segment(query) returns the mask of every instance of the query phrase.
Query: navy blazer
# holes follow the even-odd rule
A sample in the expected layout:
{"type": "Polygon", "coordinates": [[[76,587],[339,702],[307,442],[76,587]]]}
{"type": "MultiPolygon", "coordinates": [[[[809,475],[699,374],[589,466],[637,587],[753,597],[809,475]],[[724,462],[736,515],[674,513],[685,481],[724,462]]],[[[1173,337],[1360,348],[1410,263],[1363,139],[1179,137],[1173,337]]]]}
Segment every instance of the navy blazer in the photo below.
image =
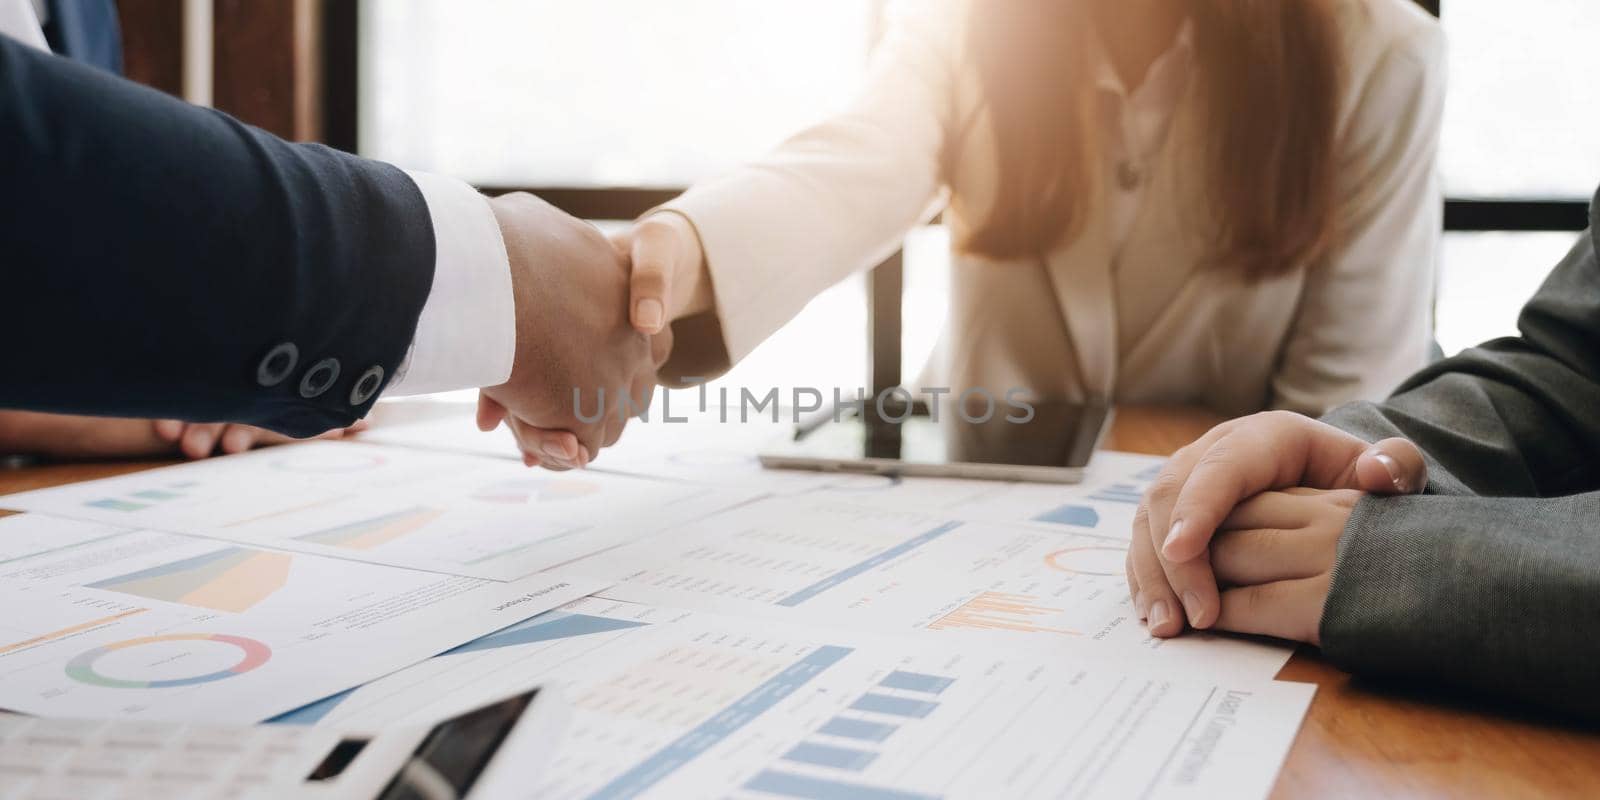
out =
{"type": "Polygon", "coordinates": [[[0,407],[71,413],[251,423],[301,437],[359,420],[401,363],[432,284],[435,250],[431,220],[420,190],[401,170],[314,144],[291,144],[237,120],[0,36],[0,297],[0,407]]]}

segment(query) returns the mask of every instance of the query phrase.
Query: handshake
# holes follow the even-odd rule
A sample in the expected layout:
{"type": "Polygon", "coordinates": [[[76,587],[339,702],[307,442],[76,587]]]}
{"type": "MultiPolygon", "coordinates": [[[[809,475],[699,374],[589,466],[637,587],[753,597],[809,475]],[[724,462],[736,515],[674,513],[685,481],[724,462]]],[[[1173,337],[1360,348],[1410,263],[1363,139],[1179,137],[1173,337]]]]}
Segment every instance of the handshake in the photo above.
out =
{"type": "Polygon", "coordinates": [[[509,381],[481,391],[477,416],[479,428],[488,431],[505,422],[517,440],[526,465],[561,470],[585,466],[620,437],[630,413],[648,408],[660,369],[672,351],[671,318],[711,308],[709,283],[703,276],[700,242],[686,218],[670,213],[653,213],[610,241],[596,228],[527,193],[513,193],[490,200],[509,258],[516,318],[515,362],[509,381]]]}

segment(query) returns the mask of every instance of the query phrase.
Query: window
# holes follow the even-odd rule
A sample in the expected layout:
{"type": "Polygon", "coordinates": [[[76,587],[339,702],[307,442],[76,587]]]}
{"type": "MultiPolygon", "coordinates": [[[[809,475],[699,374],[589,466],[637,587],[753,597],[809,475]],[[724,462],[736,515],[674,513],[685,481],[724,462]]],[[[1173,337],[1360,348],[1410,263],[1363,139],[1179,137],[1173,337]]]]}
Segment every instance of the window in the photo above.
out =
{"type": "Polygon", "coordinates": [[[1569,229],[1583,226],[1583,207],[1600,181],[1600,103],[1594,102],[1591,75],[1600,74],[1600,51],[1591,45],[1595,29],[1600,29],[1600,5],[1590,0],[1531,0],[1517,4],[1488,0],[1442,0],[1440,11],[1450,48],[1450,76],[1441,146],[1441,169],[1449,204],[1441,259],[1437,319],[1438,342],[1447,354],[1492,338],[1515,334],[1516,313],[1576,238],[1572,232],[1506,232],[1569,229]]]}
{"type": "MultiPolygon", "coordinates": [[[[882,3],[862,0],[676,0],[670,4],[638,0],[410,0],[404,3],[364,0],[360,20],[360,146],[363,153],[411,167],[455,174],[488,186],[584,190],[622,219],[664,195],[756,156],[802,126],[838,108],[858,85],[882,3]],[[660,189],[627,202],[618,200],[626,190],[660,189]]],[[[1515,313],[1569,246],[1600,173],[1600,107],[1588,85],[1600,69],[1600,49],[1589,44],[1600,23],[1600,4],[1590,0],[1421,0],[1440,15],[1450,43],[1449,80],[1440,162],[1448,202],[1436,319],[1438,340],[1447,354],[1514,330],[1515,313]]],[[[867,377],[867,313],[863,281],[854,278],[823,295],[726,378],[725,385],[854,387],[867,377]]],[[[937,226],[912,233],[907,242],[902,335],[905,380],[913,380],[931,351],[948,303],[946,234],[937,226]]]]}
{"type": "Polygon", "coordinates": [[[1440,161],[1447,194],[1452,197],[1546,198],[1588,200],[1600,179],[1600,106],[1594,90],[1594,75],[1600,75],[1600,49],[1595,46],[1596,31],[1600,31],[1600,4],[1592,0],[1528,0],[1512,4],[1491,0],[1443,0],[1440,17],[1449,40],[1449,85],[1440,161]]]}
{"type": "MultiPolygon", "coordinates": [[[[790,134],[836,110],[854,94],[862,75],[878,7],[862,0],[675,0],[670,3],[628,0],[410,0],[402,3],[367,0],[361,8],[360,152],[409,167],[456,175],[486,186],[590,190],[604,209],[607,187],[677,190],[759,155],[790,134]]],[[[757,390],[808,385],[849,389],[863,384],[867,373],[865,288],[858,276],[817,297],[795,321],[761,346],[718,384],[757,390]]],[[[627,218],[641,210],[622,204],[611,216],[627,218]]]]}
{"type": "Polygon", "coordinates": [[[669,3],[631,0],[409,0],[399,3],[368,0],[362,10],[360,145],[362,153],[413,168],[443,172],[483,184],[542,187],[682,187],[759,154],[804,125],[829,113],[854,92],[864,64],[872,5],[858,0],[675,0],[669,3]]]}

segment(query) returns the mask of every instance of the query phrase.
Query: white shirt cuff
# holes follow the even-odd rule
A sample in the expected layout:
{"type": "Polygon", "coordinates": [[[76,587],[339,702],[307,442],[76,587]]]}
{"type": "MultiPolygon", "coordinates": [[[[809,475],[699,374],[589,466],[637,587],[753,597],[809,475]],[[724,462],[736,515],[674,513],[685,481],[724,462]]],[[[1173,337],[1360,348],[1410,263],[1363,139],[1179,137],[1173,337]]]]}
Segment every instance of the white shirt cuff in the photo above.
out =
{"type": "Polygon", "coordinates": [[[422,310],[411,347],[384,395],[411,395],[499,385],[511,377],[516,345],[515,309],[508,255],[496,220],[486,198],[462,181],[433,174],[407,171],[426,201],[435,233],[436,259],[432,288],[422,310]]]}
{"type": "Polygon", "coordinates": [[[0,0],[0,32],[44,52],[51,52],[42,30],[45,13],[45,7],[29,0],[7,2],[0,0]]]}

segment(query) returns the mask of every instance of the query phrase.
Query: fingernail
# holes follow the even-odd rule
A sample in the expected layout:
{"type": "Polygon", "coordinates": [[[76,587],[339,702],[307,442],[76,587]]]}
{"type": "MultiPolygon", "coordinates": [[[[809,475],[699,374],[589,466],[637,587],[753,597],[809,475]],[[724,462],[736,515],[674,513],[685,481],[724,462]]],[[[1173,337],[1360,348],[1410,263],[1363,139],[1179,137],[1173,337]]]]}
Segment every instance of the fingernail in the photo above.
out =
{"type": "Polygon", "coordinates": [[[1200,611],[1200,604],[1198,596],[1194,592],[1190,591],[1183,594],[1183,601],[1187,617],[1191,626],[1199,629],[1200,611]]]}
{"type": "Polygon", "coordinates": [[[1391,456],[1381,451],[1377,451],[1373,455],[1374,459],[1384,467],[1389,476],[1396,491],[1403,494],[1408,493],[1409,489],[1396,460],[1391,456]]]}
{"type": "Polygon", "coordinates": [[[1153,602],[1149,610],[1148,619],[1148,625],[1152,630],[1162,627],[1171,617],[1170,609],[1166,600],[1158,600],[1153,602]]]}
{"type": "Polygon", "coordinates": [[[523,462],[526,467],[533,467],[537,462],[533,455],[524,452],[523,457],[523,462]]]}
{"type": "Polygon", "coordinates": [[[1183,520],[1178,520],[1172,524],[1163,542],[1162,549],[1164,555],[1171,555],[1168,552],[1180,535],[1184,525],[1183,520]]]}
{"type": "Polygon", "coordinates": [[[652,332],[656,332],[661,328],[664,314],[664,309],[660,301],[653,298],[647,298],[639,301],[635,308],[635,325],[645,328],[652,332]]]}

